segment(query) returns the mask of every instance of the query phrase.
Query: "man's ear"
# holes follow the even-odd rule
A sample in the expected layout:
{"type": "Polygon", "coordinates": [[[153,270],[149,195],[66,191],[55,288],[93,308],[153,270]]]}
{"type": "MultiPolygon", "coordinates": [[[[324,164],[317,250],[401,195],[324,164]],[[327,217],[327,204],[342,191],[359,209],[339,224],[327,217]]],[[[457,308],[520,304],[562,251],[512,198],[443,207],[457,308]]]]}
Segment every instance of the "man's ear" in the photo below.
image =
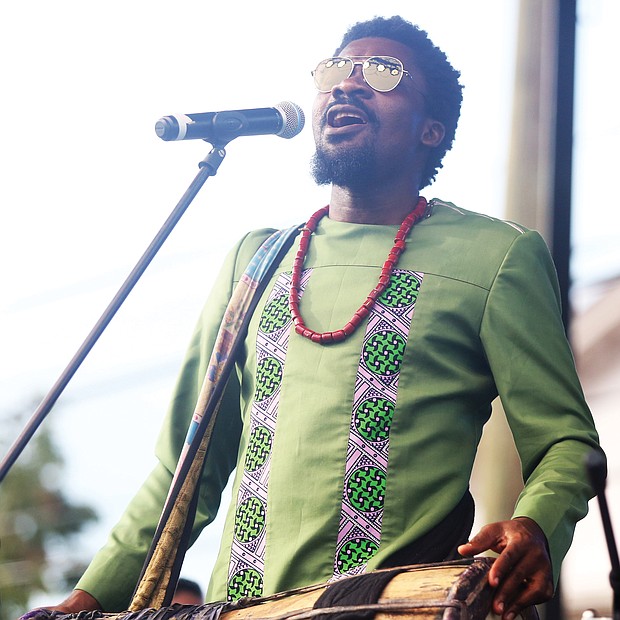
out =
{"type": "Polygon", "coordinates": [[[442,141],[445,135],[445,128],[443,124],[438,121],[428,118],[424,124],[421,140],[423,144],[431,148],[437,147],[442,141]]]}

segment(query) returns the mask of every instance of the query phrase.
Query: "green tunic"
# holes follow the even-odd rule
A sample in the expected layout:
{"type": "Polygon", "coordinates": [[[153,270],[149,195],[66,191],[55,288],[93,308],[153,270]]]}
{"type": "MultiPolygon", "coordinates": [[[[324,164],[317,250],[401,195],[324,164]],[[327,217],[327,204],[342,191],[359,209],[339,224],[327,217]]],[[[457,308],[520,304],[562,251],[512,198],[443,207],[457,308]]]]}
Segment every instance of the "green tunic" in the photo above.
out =
{"type": "MultiPolygon", "coordinates": [[[[205,468],[194,537],[216,516],[222,490],[237,464],[231,505],[208,595],[209,600],[226,600],[229,580],[236,569],[231,562],[232,537],[259,544],[261,590],[265,595],[332,578],[346,523],[344,506],[356,497],[348,469],[359,412],[356,400],[362,374],[381,360],[394,359],[390,389],[387,460],[382,472],[370,461],[356,471],[379,473],[380,502],[370,509],[367,496],[357,507],[379,528],[379,537],[364,558],[363,567],[371,571],[390,555],[428,531],[449,513],[466,491],[483,426],[490,416],[492,401],[499,393],[521,458],[525,487],[515,507],[514,516],[529,516],[539,524],[548,538],[555,576],[572,539],[575,522],[585,515],[591,492],[583,471],[584,454],[598,445],[598,437],[582,393],[561,322],[556,277],[547,248],[538,233],[433,200],[432,216],[414,227],[397,268],[408,283],[416,282],[405,341],[394,357],[383,348],[377,357],[377,335],[371,344],[366,324],[340,344],[321,346],[286,329],[277,347],[280,357],[273,435],[269,436],[265,479],[265,498],[256,532],[241,525],[241,509],[253,505],[243,489],[249,454],[255,456],[257,422],[252,413],[254,402],[265,397],[264,351],[257,347],[257,334],[266,330],[261,321],[286,321],[286,313],[274,313],[273,285],[286,279],[296,248],[288,252],[254,313],[236,375],[228,387],[205,468]]],[[[262,230],[248,234],[229,255],[197,326],[157,447],[159,463],[77,586],[96,597],[108,612],[126,608],[154,530],[188,426],[223,311],[231,292],[251,257],[270,231],[262,230]]],[[[398,227],[337,222],[324,218],[313,236],[305,264],[307,279],[300,306],[305,323],[317,332],[341,329],[375,286],[398,227]]],[[[369,378],[375,402],[382,402],[383,387],[369,378]]],[[[375,335],[389,332],[390,313],[375,318],[383,323],[375,335]]]]}

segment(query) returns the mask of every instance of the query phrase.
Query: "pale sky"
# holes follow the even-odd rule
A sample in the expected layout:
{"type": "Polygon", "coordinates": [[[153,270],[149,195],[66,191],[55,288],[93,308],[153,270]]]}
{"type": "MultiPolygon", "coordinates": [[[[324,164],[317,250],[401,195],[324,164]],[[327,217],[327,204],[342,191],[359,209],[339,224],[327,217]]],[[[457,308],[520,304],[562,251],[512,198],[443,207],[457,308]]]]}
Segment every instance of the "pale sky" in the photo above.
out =
{"type": "MultiPolygon", "coordinates": [[[[350,23],[377,15],[400,14],[426,29],[462,74],[465,101],[455,144],[436,183],[424,192],[428,198],[438,196],[471,210],[502,217],[504,200],[517,12],[517,0],[388,0],[381,2],[332,3],[321,0],[301,4],[226,2],[109,0],[104,3],[34,0],[5,3],[0,10],[0,50],[2,77],[0,161],[1,168],[0,291],[0,418],[25,407],[25,424],[33,398],[47,392],[189,184],[210,147],[204,142],[165,143],[155,136],[154,123],[161,115],[271,106],[286,99],[299,104],[309,117],[314,93],[310,72],[320,59],[330,55],[350,23]]],[[[307,170],[313,147],[309,125],[292,141],[270,136],[241,138],[230,144],[220,171],[205,187],[80,370],[47,421],[67,457],[66,492],[74,498],[94,504],[102,517],[100,524],[79,541],[86,558],[94,552],[153,463],[152,448],[188,338],[224,254],[246,230],[264,226],[281,228],[304,220],[327,201],[327,190],[315,187],[307,170]]],[[[576,136],[576,163],[582,175],[576,183],[576,222],[581,232],[574,275],[581,282],[620,273],[617,234],[619,219],[611,187],[617,157],[607,147],[619,133],[618,120],[607,106],[619,100],[617,82],[609,83],[598,69],[617,34],[600,35],[601,30],[619,22],[615,0],[588,0],[580,21],[591,58],[578,77],[583,98],[577,108],[585,120],[576,136]],[[608,224],[603,226],[593,212],[605,212],[608,224]]],[[[215,528],[188,557],[185,573],[206,585],[218,532],[215,528]]]]}

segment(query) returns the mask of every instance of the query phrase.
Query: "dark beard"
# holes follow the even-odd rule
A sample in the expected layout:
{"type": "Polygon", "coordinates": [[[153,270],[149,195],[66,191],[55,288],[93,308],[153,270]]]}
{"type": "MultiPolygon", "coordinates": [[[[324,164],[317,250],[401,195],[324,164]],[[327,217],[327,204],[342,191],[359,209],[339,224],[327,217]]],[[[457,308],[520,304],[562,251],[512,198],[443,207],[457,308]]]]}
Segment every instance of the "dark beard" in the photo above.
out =
{"type": "Polygon", "coordinates": [[[317,185],[326,185],[332,183],[337,186],[351,188],[362,188],[367,186],[372,182],[376,169],[375,154],[372,148],[349,149],[339,154],[329,154],[318,147],[311,161],[311,173],[317,185]]]}

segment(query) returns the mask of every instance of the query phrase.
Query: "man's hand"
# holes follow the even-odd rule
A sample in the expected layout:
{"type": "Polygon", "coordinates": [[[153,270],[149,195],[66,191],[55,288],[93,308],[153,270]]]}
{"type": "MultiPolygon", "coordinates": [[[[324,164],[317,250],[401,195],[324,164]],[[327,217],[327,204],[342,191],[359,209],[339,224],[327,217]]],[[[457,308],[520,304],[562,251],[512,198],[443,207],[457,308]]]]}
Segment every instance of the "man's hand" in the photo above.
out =
{"type": "Polygon", "coordinates": [[[489,571],[489,584],[496,589],[493,602],[493,611],[505,620],[512,620],[523,608],[549,600],[554,593],[551,562],[548,554],[546,537],[536,522],[526,517],[519,517],[512,520],[493,523],[485,526],[466,544],[459,546],[458,551],[462,556],[472,556],[491,549],[499,555],[489,571]]]}
{"type": "Polygon", "coordinates": [[[97,600],[88,593],[82,590],[74,590],[60,605],[46,607],[33,610],[23,615],[19,620],[36,620],[37,616],[41,610],[50,611],[56,611],[64,613],[77,613],[81,611],[89,611],[100,610],[101,606],[97,600]]]}

